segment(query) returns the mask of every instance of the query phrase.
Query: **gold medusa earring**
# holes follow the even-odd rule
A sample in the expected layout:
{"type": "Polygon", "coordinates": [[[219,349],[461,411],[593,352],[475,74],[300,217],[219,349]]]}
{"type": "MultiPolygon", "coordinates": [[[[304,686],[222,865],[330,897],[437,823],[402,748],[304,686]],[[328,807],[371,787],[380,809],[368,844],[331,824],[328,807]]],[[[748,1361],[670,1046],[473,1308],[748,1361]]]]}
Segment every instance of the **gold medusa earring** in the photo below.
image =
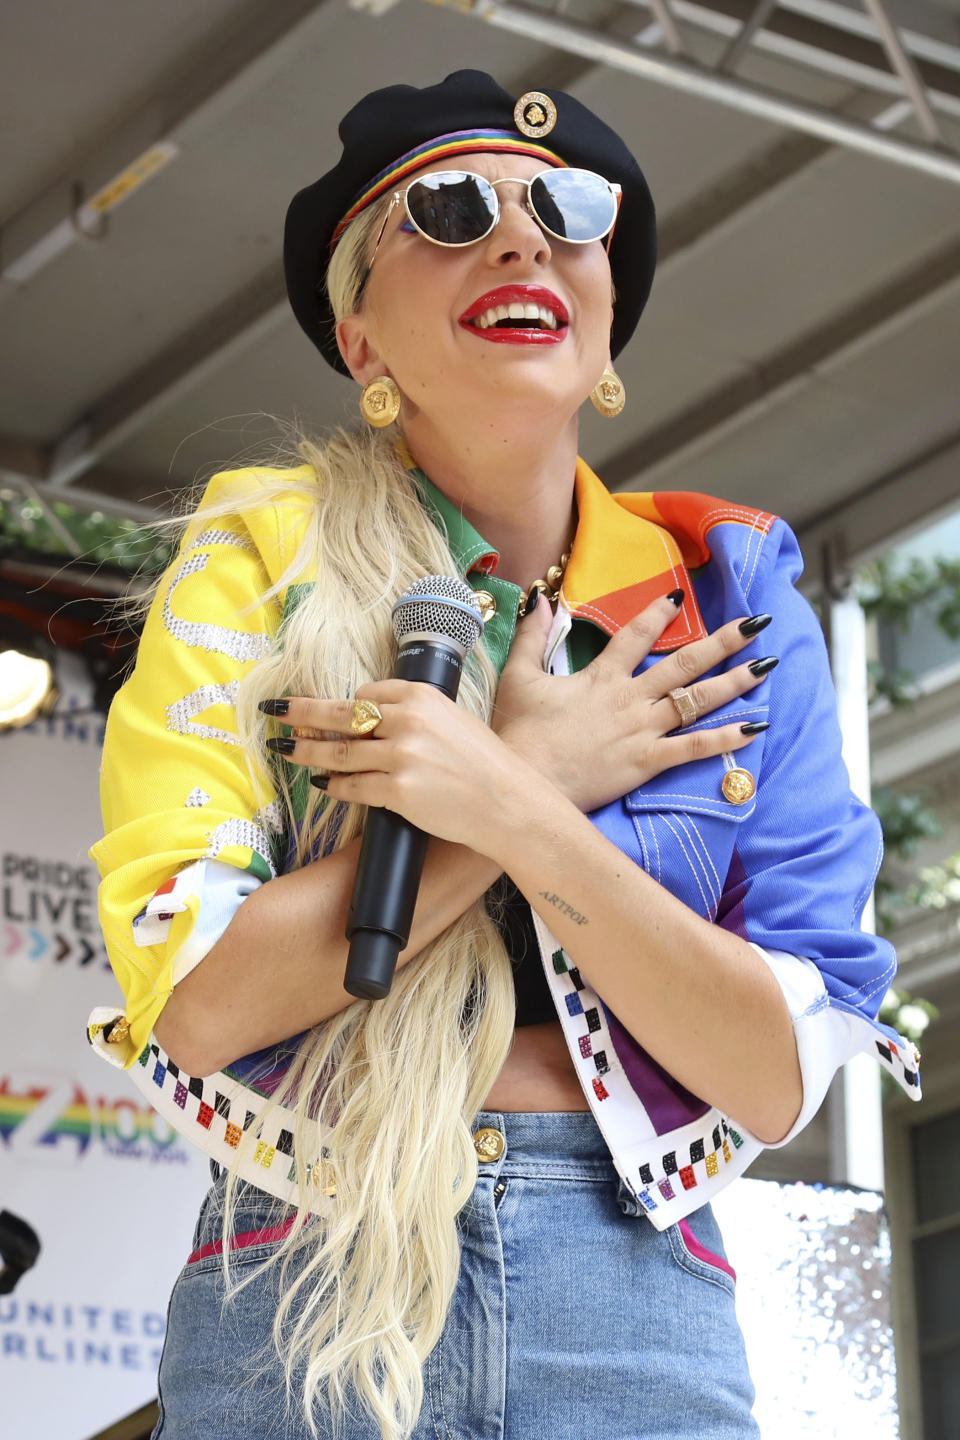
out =
{"type": "Polygon", "coordinates": [[[374,378],[363,386],[360,399],[360,408],[364,417],[370,425],[376,428],[383,428],[395,422],[401,409],[401,396],[399,388],[391,377],[384,375],[374,378]]]}
{"type": "Polygon", "coordinates": [[[613,418],[621,413],[625,404],[625,387],[613,368],[608,365],[590,395],[591,402],[600,415],[606,418],[613,418]]]}

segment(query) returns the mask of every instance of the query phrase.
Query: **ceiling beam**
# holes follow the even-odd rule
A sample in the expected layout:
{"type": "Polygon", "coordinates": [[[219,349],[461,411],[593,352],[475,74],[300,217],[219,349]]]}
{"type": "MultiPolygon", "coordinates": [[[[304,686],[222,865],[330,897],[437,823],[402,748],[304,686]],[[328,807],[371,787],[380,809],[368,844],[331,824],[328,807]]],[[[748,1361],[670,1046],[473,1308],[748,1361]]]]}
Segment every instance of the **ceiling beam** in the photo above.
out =
{"type": "Polygon", "coordinates": [[[304,48],[336,11],[333,0],[287,0],[282,4],[252,6],[246,13],[246,24],[231,22],[205,49],[204,55],[172,87],[153,97],[52,184],[47,187],[0,227],[0,301],[78,242],[103,243],[108,237],[111,211],[164,169],[183,149],[195,144],[208,130],[302,55],[304,48]]]}
{"type": "Polygon", "coordinates": [[[960,287],[960,240],[954,240],[915,263],[896,278],[827,319],[821,325],[756,363],[750,372],[726,381],[604,463],[604,477],[611,490],[633,488],[642,476],[645,488],[654,488],[657,475],[682,460],[703,454],[721,437],[738,430],[786,397],[850,359],[854,354],[885,340],[929,309],[939,305],[960,287]]]}
{"type": "Polygon", "coordinates": [[[796,529],[803,553],[813,558],[842,538],[843,559],[846,567],[859,567],[893,544],[907,539],[911,533],[934,523],[938,517],[956,509],[960,499],[960,429],[905,463],[875,479],[840,504],[824,510],[796,529]],[[918,514],[917,497],[922,497],[923,511],[918,514]]]}
{"type": "Polygon", "coordinates": [[[47,479],[56,487],[67,487],[184,394],[188,393],[288,320],[289,310],[281,262],[277,261],[246,287],[155,356],[143,368],[99,400],[87,415],[57,440],[50,452],[47,479]]]}

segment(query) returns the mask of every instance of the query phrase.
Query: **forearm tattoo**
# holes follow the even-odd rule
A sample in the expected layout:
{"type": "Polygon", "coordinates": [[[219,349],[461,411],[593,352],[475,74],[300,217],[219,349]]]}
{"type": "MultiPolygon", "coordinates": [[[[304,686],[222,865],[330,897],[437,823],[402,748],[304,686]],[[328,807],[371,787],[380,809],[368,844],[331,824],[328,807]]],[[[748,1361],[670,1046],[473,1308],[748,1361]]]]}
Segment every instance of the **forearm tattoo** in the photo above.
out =
{"type": "Polygon", "coordinates": [[[555,893],[546,891],[542,891],[538,894],[550,904],[572,920],[576,924],[582,926],[589,923],[588,918],[570,905],[555,893]]]}

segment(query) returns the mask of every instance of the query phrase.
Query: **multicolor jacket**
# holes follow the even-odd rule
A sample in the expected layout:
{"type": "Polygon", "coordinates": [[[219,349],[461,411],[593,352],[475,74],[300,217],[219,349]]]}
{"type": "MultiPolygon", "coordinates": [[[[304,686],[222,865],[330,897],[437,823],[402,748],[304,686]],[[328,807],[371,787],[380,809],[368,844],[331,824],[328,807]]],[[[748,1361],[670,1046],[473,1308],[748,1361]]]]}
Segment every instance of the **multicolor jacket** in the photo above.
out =
{"type": "MultiPolygon", "coordinates": [[[[792,1016],[804,1086],[803,1107],[783,1146],[815,1115],[837,1068],[860,1051],[871,1051],[913,1098],[920,1097],[916,1047],[875,1018],[896,969],[892,948],[858,923],[881,859],[878,819],[849,790],[825,645],[813,612],[793,586],[803,567],[795,537],[782,519],[690,492],[611,494],[581,460],[576,477],[578,528],[543,661],[558,676],[583,667],[615,631],[653,599],[680,586],[687,598],[643,667],[733,618],[769,611],[773,618],[763,642],[782,661],[773,679],[697,722],[703,728],[764,719],[771,725],[744,751],[673,768],[590,816],[621,850],[700,915],[744,938],[763,957],[781,986],[792,1016]],[[721,782],[734,763],[751,772],[757,790],[744,802],[727,799],[721,782]]],[[[212,479],[206,499],[244,491],[236,515],[190,532],[160,589],[145,627],[137,665],[110,711],[101,777],[105,836],[89,852],[101,871],[100,920],[126,1008],[100,1007],[89,1017],[88,1038],[105,1059],[128,1070],[159,1111],[222,1164],[236,1160],[242,1137],[283,1071],[285,1046],[248,1057],[209,1077],[186,1076],[160,1048],[151,1030],[173,987],[209,950],[247,894],[281,869],[286,850],[273,793],[253,781],[236,733],[232,702],[243,676],[269,649],[284,612],[308,574],[266,604],[261,597],[291,564],[303,533],[312,471],[229,471],[212,479]],[[289,502],[266,506],[256,500],[259,484],[286,476],[300,484],[289,502]]],[[[764,1146],[744,1126],[686,1090],[632,1037],[535,914],[544,967],[577,1076],[621,1177],[620,1204],[663,1229],[697,1209],[746,1168],[764,1146]]],[[[510,652],[520,588],[496,577],[497,554],[428,479],[416,472],[425,505],[445,530],[468,583],[493,595],[497,606],[483,641],[499,669],[510,652]]],[[[293,1200],[293,1116],[278,1109],[256,1145],[239,1149],[245,1177],[285,1200],[293,1200]]]]}

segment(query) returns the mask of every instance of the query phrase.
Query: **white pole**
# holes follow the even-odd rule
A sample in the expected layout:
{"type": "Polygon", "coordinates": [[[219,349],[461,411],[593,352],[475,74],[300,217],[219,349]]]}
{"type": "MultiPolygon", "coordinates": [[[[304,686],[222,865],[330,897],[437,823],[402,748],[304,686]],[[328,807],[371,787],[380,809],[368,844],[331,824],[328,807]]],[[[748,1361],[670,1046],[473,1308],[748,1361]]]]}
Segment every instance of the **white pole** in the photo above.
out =
{"type": "MultiPolygon", "coordinates": [[[[830,654],[843,742],[843,755],[855,795],[870,804],[870,761],[866,641],[866,619],[852,586],[847,585],[842,596],[830,595],[828,606],[830,654]]],[[[842,1070],[842,1177],[847,1183],[878,1191],[884,1190],[884,1159],[880,1068],[869,1054],[860,1054],[848,1063],[842,1070]]],[[[872,896],[864,912],[862,928],[872,930],[875,922],[872,896]]]]}

